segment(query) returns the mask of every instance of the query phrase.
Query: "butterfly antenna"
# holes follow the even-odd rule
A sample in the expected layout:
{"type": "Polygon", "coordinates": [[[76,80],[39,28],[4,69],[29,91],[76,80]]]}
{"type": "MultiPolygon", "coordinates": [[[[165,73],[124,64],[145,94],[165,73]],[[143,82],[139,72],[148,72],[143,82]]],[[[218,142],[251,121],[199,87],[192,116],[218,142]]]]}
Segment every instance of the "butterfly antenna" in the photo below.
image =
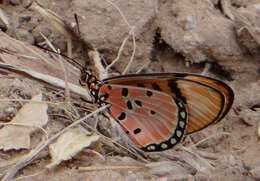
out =
{"type": "Polygon", "coordinates": [[[54,51],[47,48],[41,46],[37,44],[34,45],[39,48],[48,52],[54,53],[55,54],[60,55],[65,58],[66,58],[67,61],[71,64],[76,67],[80,70],[82,70],[83,66],[84,65],[82,65],[72,58],[69,57],[64,54],[57,52],[54,51]]]}
{"type": "Polygon", "coordinates": [[[85,39],[82,39],[80,30],[79,21],[78,15],[75,12],[74,15],[75,22],[77,26],[77,35],[78,39],[82,42],[81,47],[82,45],[82,56],[84,57],[85,61],[84,61],[85,63],[84,68],[88,66],[90,61],[90,59],[88,55],[88,52],[94,50],[94,47],[89,43],[85,41],[83,40],[85,39]]]}

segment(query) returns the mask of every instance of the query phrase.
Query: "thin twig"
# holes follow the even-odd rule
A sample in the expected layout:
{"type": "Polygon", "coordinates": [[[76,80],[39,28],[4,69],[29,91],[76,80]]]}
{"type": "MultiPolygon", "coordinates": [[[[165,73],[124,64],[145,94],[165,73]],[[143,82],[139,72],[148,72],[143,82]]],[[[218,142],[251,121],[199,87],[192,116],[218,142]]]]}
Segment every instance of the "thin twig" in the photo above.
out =
{"type": "Polygon", "coordinates": [[[58,54],[58,52],[56,48],[54,46],[44,34],[40,32],[41,37],[42,36],[46,43],[51,49],[53,51],[58,54]]]}

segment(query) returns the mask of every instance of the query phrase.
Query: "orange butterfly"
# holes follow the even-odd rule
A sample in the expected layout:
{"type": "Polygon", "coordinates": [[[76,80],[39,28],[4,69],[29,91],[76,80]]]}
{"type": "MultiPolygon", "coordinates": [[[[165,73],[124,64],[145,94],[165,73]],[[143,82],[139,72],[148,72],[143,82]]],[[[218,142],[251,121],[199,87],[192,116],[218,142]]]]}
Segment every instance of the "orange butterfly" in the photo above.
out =
{"type": "Polygon", "coordinates": [[[131,140],[139,147],[145,151],[162,151],[170,148],[177,144],[182,140],[183,136],[200,130],[223,119],[230,109],[234,99],[234,94],[231,88],[222,81],[204,76],[186,73],[160,73],[142,74],[138,75],[134,74],[114,77],[106,79],[100,82],[87,70],[82,76],[82,80],[86,82],[96,102],[100,104],[111,104],[109,111],[131,140]]]}

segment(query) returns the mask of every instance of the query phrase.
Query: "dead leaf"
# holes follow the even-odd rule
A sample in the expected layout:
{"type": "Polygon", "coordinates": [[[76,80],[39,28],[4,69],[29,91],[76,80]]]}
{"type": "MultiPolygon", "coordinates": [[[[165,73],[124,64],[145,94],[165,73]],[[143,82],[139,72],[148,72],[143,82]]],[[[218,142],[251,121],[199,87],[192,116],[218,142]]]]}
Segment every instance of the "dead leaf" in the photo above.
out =
{"type": "Polygon", "coordinates": [[[12,149],[29,149],[30,147],[30,134],[34,131],[39,127],[45,125],[48,121],[47,108],[47,104],[43,102],[34,102],[37,101],[41,101],[42,99],[42,95],[41,93],[31,98],[32,102],[26,103],[20,110],[10,123],[11,125],[7,125],[0,129],[0,149],[2,149],[5,151],[12,149]]]}
{"type": "Polygon", "coordinates": [[[59,164],[61,161],[70,159],[79,152],[83,149],[97,143],[97,141],[99,141],[100,136],[96,135],[96,134],[89,136],[87,136],[85,131],[83,128],[77,127],[79,128],[73,128],[66,132],[61,136],[59,138],[56,142],[50,145],[49,144],[49,148],[52,159],[51,163],[47,166],[47,168],[51,168],[59,164]]]}

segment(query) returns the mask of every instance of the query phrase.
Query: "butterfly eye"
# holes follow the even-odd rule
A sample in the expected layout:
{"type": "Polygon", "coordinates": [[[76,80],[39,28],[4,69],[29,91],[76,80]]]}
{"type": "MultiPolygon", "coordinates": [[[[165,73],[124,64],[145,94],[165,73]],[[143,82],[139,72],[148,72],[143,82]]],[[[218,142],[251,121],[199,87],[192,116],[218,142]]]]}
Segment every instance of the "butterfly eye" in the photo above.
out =
{"type": "Polygon", "coordinates": [[[81,74],[81,76],[79,80],[80,85],[84,86],[88,85],[87,84],[86,78],[87,80],[86,74],[82,73],[84,74],[81,74]]]}

